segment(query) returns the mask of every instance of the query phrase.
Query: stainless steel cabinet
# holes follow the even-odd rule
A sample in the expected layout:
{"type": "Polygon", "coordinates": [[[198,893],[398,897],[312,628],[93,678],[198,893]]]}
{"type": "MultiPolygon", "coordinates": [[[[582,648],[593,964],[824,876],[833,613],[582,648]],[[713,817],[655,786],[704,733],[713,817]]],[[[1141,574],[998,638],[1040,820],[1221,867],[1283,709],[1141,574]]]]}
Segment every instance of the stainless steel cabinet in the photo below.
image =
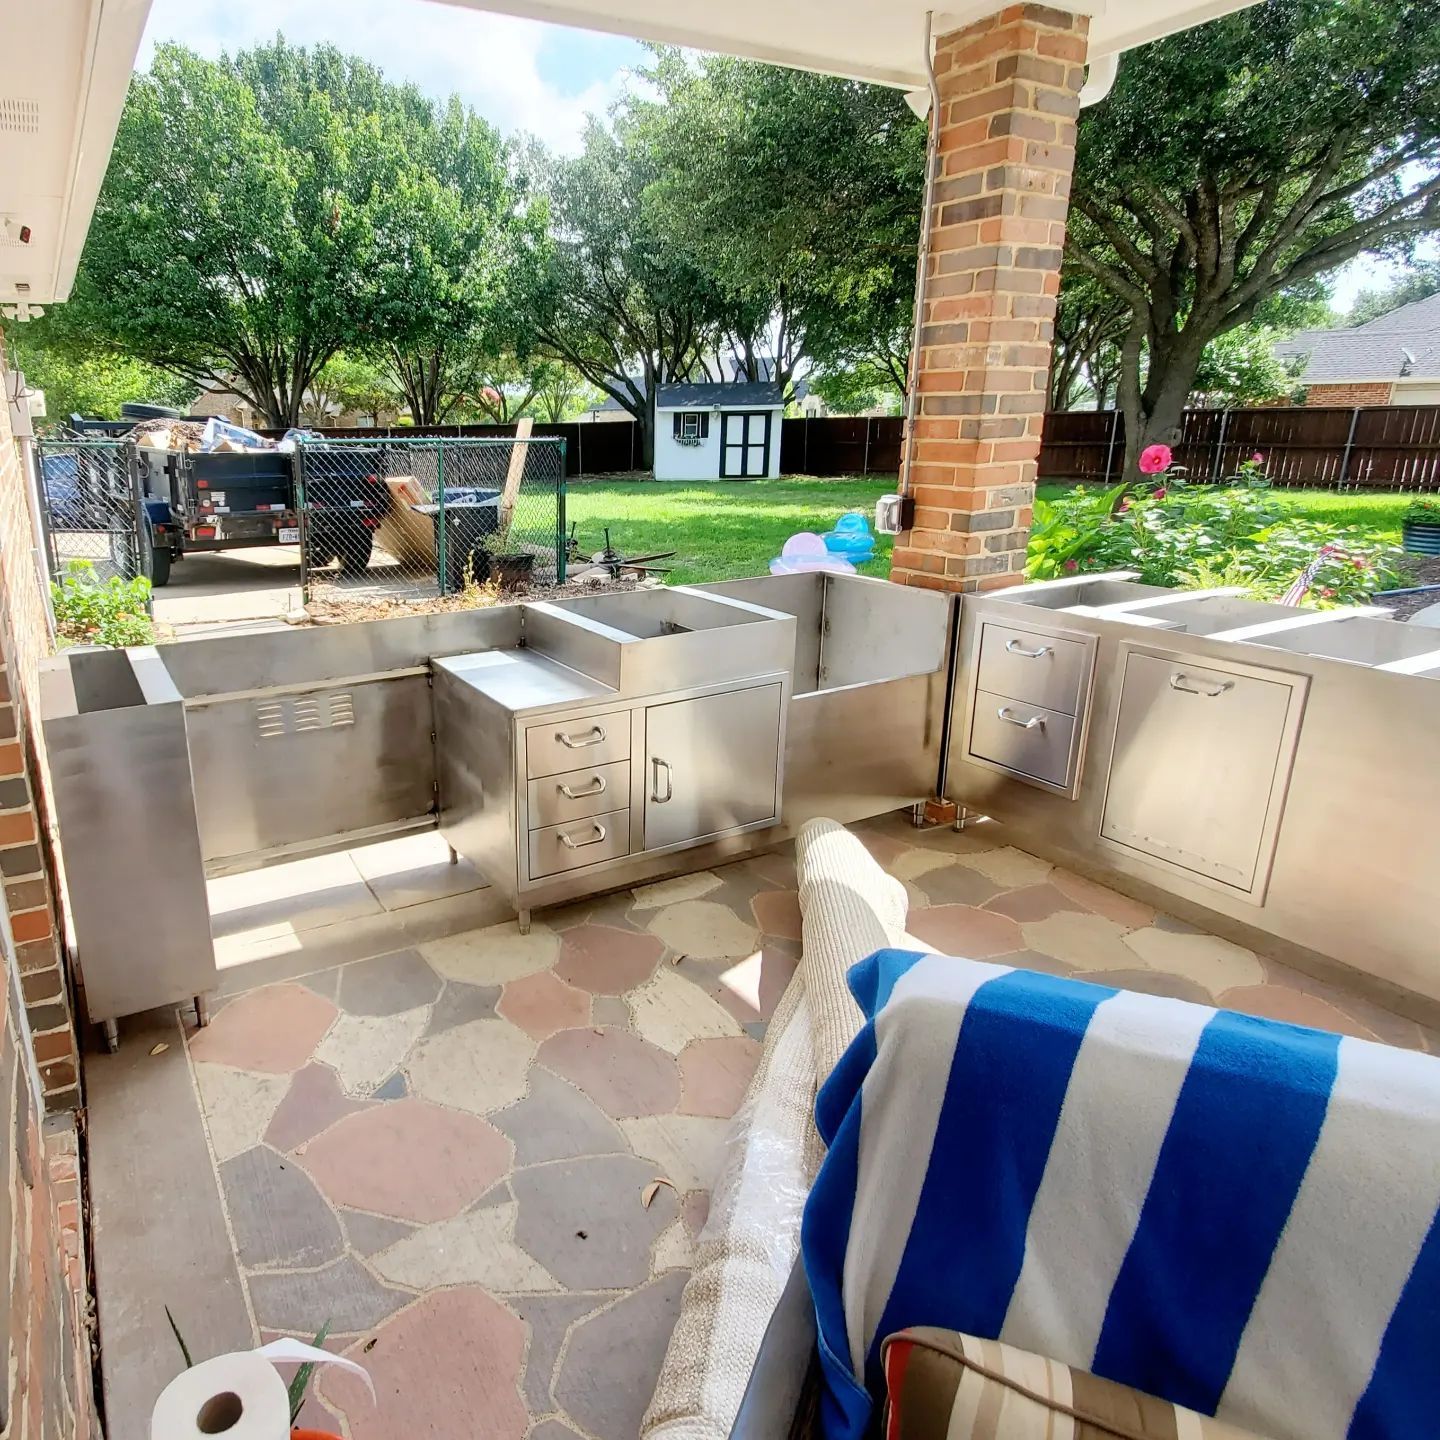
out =
{"type": "Polygon", "coordinates": [[[1104,838],[1172,868],[1259,900],[1263,898],[1308,683],[1305,676],[1253,666],[1192,662],[1183,653],[1123,646],[1121,692],[1101,832],[1104,838]]]}
{"type": "Polygon", "coordinates": [[[688,843],[729,830],[779,819],[780,714],[784,688],[775,683],[649,706],[645,710],[644,782],[645,786],[643,849],[654,850],[688,843]]]}

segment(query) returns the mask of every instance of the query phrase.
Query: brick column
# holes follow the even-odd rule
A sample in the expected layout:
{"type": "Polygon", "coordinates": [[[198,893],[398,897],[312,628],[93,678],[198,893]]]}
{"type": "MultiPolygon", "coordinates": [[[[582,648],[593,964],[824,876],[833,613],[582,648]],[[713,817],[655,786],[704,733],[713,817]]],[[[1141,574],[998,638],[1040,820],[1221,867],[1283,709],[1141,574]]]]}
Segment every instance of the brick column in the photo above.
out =
{"type": "Polygon", "coordinates": [[[930,254],[924,277],[918,408],[908,478],[916,503],[915,528],[896,537],[891,579],[935,589],[975,591],[1019,582],[1023,570],[1045,402],[1088,25],[1087,18],[1036,5],[1017,5],[937,40],[935,61],[940,101],[930,254]]]}

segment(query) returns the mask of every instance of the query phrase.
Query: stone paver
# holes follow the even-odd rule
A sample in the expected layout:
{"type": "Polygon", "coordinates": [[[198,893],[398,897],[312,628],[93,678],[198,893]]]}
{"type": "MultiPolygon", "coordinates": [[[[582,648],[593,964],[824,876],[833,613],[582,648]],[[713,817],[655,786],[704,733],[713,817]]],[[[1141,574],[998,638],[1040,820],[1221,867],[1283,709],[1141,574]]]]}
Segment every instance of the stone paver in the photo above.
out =
{"type": "Polygon", "coordinates": [[[525,1094],[527,1073],[535,1052],[535,1043],[527,1034],[503,1019],[473,1021],[419,1041],[404,1065],[414,1093],[433,1102],[483,1115],[511,1104],[525,1094]]]}
{"type": "Polygon", "coordinates": [[[1190,978],[1214,996],[1232,988],[1262,984],[1265,978],[1263,966],[1253,952],[1214,936],[1203,934],[1179,934],[1151,928],[1133,931],[1125,937],[1125,944],[1150,968],[1190,978]]]}
{"type": "Polygon", "coordinates": [[[644,982],[653,971],[663,952],[661,944],[652,938],[607,925],[587,922],[563,932],[560,957],[553,973],[568,984],[593,994],[619,995],[644,982]]]}
{"type": "Polygon", "coordinates": [[[514,1239],[569,1290],[626,1289],[645,1282],[650,1273],[650,1247],[679,1214],[677,1192],[662,1185],[647,1209],[642,1202],[644,1190],[656,1176],[654,1165],[633,1156],[615,1155],[566,1161],[518,1172],[511,1183],[519,1208],[514,1239]]]}
{"type": "MultiPolygon", "coordinates": [[[[726,1151],[732,1116],[756,1064],[765,1025],[798,966],[802,943],[792,846],[709,871],[577,902],[537,916],[529,936],[503,923],[244,992],[187,1042],[241,1272],[261,1332],[312,1335],[323,1319],[377,1379],[378,1408],[345,1376],[323,1375],[304,1412],[310,1425],[358,1440],[481,1434],[518,1440],[635,1440],[726,1151]]],[[[908,944],[1424,1047],[1436,1039],[1414,1021],[1227,942],[996,840],[995,826],[917,831],[897,815],[858,827],[864,843],[907,888],[908,944]]]]}
{"type": "Polygon", "coordinates": [[[191,1056],[198,1062],[216,1063],[252,1071],[288,1074],[303,1065],[337,1016],[336,1006],[303,985],[286,983],[264,987],[230,1000],[190,1042],[191,1056]]]}
{"type": "Polygon", "coordinates": [[[496,1012],[538,1042],[561,1030],[579,1027],[589,1022],[592,1002],[590,994],[566,983],[552,972],[546,971],[506,984],[496,1012]]]}
{"type": "Polygon", "coordinates": [[[663,1113],[675,1110],[680,1094],[679,1074],[673,1057],[638,1037],[618,1029],[564,1031],[540,1044],[538,1062],[575,1084],[612,1118],[663,1113]]]}
{"type": "Polygon", "coordinates": [[[195,1064],[194,1071],[213,1151],[217,1161],[223,1162],[250,1149],[261,1141],[289,1086],[289,1076],[256,1073],[218,1064],[195,1064]]]}
{"type": "Polygon", "coordinates": [[[574,1327],[554,1390],[557,1399],[586,1432],[603,1440],[634,1440],[653,1391],[668,1340],[677,1318],[685,1274],[670,1271],[623,1299],[617,1305],[574,1327]]]}
{"type": "Polygon", "coordinates": [[[341,1015],[315,1052],[315,1058],[335,1071],[344,1090],[352,1096],[368,1097],[391,1076],[426,1027],[429,1011],[422,1008],[387,1016],[361,1016],[341,1015]]]}
{"type": "Polygon", "coordinates": [[[656,912],[648,922],[648,928],[675,952],[702,958],[738,958],[752,952],[756,947],[758,932],[754,925],[743,920],[730,908],[710,900],[689,900],[668,906],[656,912]]]}
{"type": "Polygon", "coordinates": [[[348,1014],[379,1016],[412,1010],[435,1002],[441,990],[442,980],[418,951],[408,950],[345,966],[342,970],[337,994],[340,1005],[348,1014]]]}
{"type": "Polygon", "coordinates": [[[299,1268],[318,1267],[341,1257],[346,1243],[338,1218],[301,1166],[266,1146],[257,1146],[222,1164],[219,1172],[240,1264],[252,1269],[299,1268]]]}
{"type": "Polygon", "coordinates": [[[691,1042],[681,1054],[679,1063],[682,1075],[682,1112],[691,1115],[729,1118],[738,1106],[758,1062],[761,1051],[760,1043],[746,1035],[738,1038],[700,1039],[691,1042]]]}
{"type": "Polygon", "coordinates": [[[418,1223],[450,1217],[478,1198],[508,1171],[511,1159],[510,1142],[483,1119],[409,1098],[377,1106],[339,1122],[306,1147],[300,1159],[332,1203],[418,1223]]]}
{"type": "Polygon", "coordinates": [[[525,1324],[478,1286],[462,1286],[434,1292],[376,1330],[373,1343],[357,1344],[350,1353],[370,1372],[377,1398],[373,1405],[362,1381],[331,1366],[322,1371],[318,1383],[320,1398],[345,1418],[351,1440],[415,1440],[475,1434],[490,1440],[522,1440],[528,1420],[518,1386],[525,1339],[525,1324]]]}
{"type": "Polygon", "coordinates": [[[510,921],[424,944],[419,948],[425,959],[446,979],[476,985],[502,985],[553,966],[559,947],[559,937],[544,921],[536,920],[527,935],[520,934],[516,922],[510,921]]]}
{"type": "Polygon", "coordinates": [[[294,1075],[264,1134],[266,1143],[282,1151],[292,1150],[340,1119],[365,1107],[363,1102],[353,1100],[346,1095],[334,1070],[323,1064],[312,1062],[294,1075]]]}
{"type": "Polygon", "coordinates": [[[616,1153],[625,1147],[615,1123],[606,1116],[585,1093],[557,1075],[538,1066],[531,1071],[527,1097],[489,1117],[494,1125],[514,1141],[516,1168],[583,1155],[616,1153]]]}

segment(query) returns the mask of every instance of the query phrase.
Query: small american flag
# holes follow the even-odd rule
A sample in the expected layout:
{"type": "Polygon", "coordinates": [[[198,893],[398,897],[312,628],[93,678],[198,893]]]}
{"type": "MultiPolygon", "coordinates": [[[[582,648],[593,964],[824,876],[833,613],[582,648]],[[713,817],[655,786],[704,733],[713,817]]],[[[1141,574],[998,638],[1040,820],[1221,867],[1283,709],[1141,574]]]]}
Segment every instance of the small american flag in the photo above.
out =
{"type": "Polygon", "coordinates": [[[1320,570],[1331,557],[1339,553],[1338,547],[1330,544],[1322,547],[1291,584],[1278,603],[1289,606],[1298,606],[1303,602],[1320,570]]]}

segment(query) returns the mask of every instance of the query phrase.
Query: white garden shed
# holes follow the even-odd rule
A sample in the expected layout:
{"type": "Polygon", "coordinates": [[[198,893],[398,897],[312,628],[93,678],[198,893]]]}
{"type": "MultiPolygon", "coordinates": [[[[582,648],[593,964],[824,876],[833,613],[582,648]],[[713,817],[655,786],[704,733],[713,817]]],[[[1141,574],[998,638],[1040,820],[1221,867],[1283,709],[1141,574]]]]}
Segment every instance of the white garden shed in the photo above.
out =
{"type": "Polygon", "coordinates": [[[774,382],[661,385],[657,393],[654,474],[658,480],[696,480],[778,478],[780,471],[781,424],[784,407],[782,388],[774,382]]]}

